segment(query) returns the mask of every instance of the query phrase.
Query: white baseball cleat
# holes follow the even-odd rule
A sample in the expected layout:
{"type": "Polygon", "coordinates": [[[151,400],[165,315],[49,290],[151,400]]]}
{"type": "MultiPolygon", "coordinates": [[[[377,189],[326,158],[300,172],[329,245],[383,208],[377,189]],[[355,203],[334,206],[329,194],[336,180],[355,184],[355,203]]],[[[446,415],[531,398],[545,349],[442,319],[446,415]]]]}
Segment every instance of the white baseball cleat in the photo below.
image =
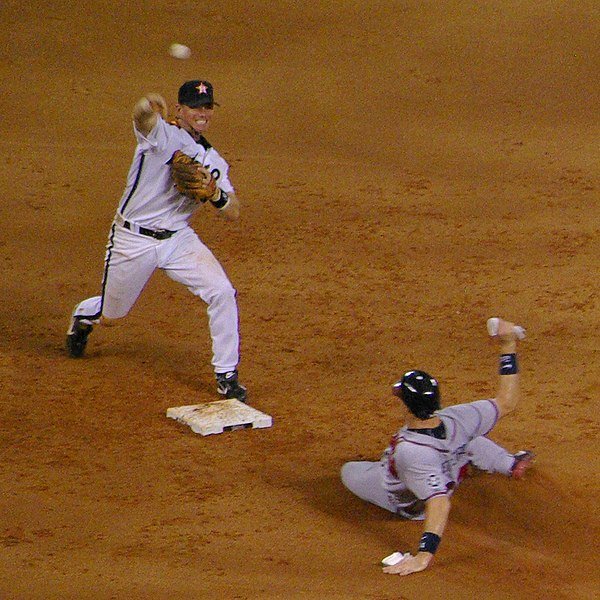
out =
{"type": "MultiPolygon", "coordinates": [[[[487,329],[490,336],[494,337],[498,335],[500,324],[502,320],[499,318],[496,317],[488,319],[487,324],[487,329]]],[[[518,325],[514,325],[513,330],[518,340],[523,340],[526,336],[526,330],[522,327],[518,325]]]]}

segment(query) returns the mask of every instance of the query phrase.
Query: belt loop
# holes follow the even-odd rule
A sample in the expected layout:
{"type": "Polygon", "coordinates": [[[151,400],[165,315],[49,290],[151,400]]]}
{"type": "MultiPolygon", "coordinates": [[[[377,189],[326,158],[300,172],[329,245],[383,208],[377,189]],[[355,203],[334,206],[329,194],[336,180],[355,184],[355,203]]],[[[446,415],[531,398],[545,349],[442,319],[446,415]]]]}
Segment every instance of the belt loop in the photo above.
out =
{"type": "Polygon", "coordinates": [[[132,230],[131,224],[127,221],[124,218],[118,211],[115,216],[115,222],[119,225],[127,229],[132,230]]]}
{"type": "Polygon", "coordinates": [[[139,227],[128,221],[124,219],[124,218],[118,211],[115,216],[115,222],[126,229],[131,231],[135,233],[139,233],[139,227]]]}

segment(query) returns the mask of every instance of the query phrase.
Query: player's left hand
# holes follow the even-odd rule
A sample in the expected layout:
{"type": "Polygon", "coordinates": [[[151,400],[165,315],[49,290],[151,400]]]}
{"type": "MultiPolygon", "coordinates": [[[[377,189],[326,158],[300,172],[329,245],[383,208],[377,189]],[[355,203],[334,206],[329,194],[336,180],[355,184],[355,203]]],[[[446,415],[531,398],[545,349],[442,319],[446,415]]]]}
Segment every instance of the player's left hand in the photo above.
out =
{"type": "Polygon", "coordinates": [[[217,182],[208,170],[189,156],[177,149],[170,160],[171,174],[176,188],[178,192],[199,203],[203,203],[214,198],[218,192],[217,182]]]}
{"type": "Polygon", "coordinates": [[[382,567],[383,572],[387,574],[407,575],[425,570],[428,566],[433,558],[434,557],[430,553],[420,552],[416,556],[410,555],[405,558],[395,565],[382,567]]]}

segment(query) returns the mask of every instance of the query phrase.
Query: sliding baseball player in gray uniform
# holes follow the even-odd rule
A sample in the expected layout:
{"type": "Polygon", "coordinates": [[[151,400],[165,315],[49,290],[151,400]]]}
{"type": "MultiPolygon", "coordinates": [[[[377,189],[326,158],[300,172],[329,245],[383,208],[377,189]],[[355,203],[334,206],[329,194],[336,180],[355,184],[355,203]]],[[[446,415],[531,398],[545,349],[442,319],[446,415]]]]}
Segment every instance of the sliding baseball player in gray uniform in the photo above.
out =
{"type": "Polygon", "coordinates": [[[534,454],[529,451],[521,451],[513,455],[486,437],[497,421],[515,408],[519,398],[519,379],[516,352],[517,340],[524,338],[524,329],[497,318],[488,320],[488,332],[500,345],[499,387],[495,398],[456,405],[441,410],[438,382],[424,371],[409,371],[393,387],[393,394],[400,398],[405,425],[395,434],[380,460],[376,462],[359,461],[346,463],[341,470],[342,481],[347,488],[361,498],[407,519],[424,521],[423,532],[417,554],[397,553],[384,560],[384,573],[405,575],[424,570],[431,562],[439,544],[449,515],[451,498],[470,464],[485,471],[500,473],[519,480],[531,463],[534,454]]]}
{"type": "Polygon", "coordinates": [[[119,204],[109,235],[101,294],[80,302],[74,309],[67,335],[67,349],[70,356],[77,358],[83,356],[92,327],[104,321],[122,318],[128,314],[154,271],[160,268],[173,280],[182,284],[206,303],[213,351],[212,363],[216,376],[218,392],[228,398],[246,401],[246,389],[238,382],[239,340],[236,292],[218,261],[187,222],[204,201],[228,221],[239,217],[239,203],[228,175],[229,165],[203,136],[212,118],[215,104],[212,85],[205,80],[186,81],[179,90],[175,124],[165,121],[167,109],[164,99],[159,94],[147,94],[136,103],[133,113],[134,132],[137,145],[124,192],[119,204]],[[206,182],[212,184],[211,193],[199,202],[180,192],[172,177],[171,164],[178,150],[201,171],[206,182]]]}

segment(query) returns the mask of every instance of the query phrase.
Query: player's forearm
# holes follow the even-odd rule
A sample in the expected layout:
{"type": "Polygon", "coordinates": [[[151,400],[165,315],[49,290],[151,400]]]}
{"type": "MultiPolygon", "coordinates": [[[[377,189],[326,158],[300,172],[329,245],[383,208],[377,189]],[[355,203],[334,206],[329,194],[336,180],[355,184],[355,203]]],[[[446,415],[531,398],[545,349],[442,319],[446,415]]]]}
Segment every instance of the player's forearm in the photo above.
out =
{"type": "Polygon", "coordinates": [[[493,318],[488,321],[488,329],[491,335],[497,338],[500,344],[499,377],[498,390],[496,396],[496,402],[499,412],[501,418],[515,409],[520,399],[520,379],[518,374],[517,349],[517,340],[524,338],[526,332],[523,328],[512,323],[498,318],[493,318]]]}
{"type": "Polygon", "coordinates": [[[516,356],[517,344],[515,339],[502,341],[500,348],[499,384],[496,399],[500,412],[500,416],[504,416],[515,409],[520,399],[520,379],[518,374],[517,355],[516,356]]]}
{"type": "Polygon", "coordinates": [[[450,510],[450,499],[446,496],[438,496],[427,501],[425,511],[425,517],[423,533],[419,546],[419,550],[415,556],[408,555],[397,563],[383,568],[383,572],[389,574],[407,575],[412,573],[419,572],[427,568],[432,561],[447,523],[450,510]]]}
{"type": "Polygon", "coordinates": [[[425,509],[424,532],[431,532],[441,537],[447,524],[451,506],[451,502],[449,497],[445,495],[433,497],[425,503],[425,509]]]}
{"type": "Polygon", "coordinates": [[[419,550],[415,557],[416,561],[425,569],[432,560],[439,544],[447,523],[450,511],[451,503],[448,496],[437,496],[427,501],[425,511],[425,518],[423,526],[423,533],[420,539],[419,550]]]}
{"type": "Polygon", "coordinates": [[[422,536],[420,540],[419,551],[415,558],[426,568],[431,562],[440,542],[448,520],[451,504],[448,496],[438,496],[431,499],[426,503],[424,527],[422,536]]]}
{"type": "Polygon", "coordinates": [[[237,197],[233,192],[228,195],[228,201],[226,206],[219,211],[219,215],[223,217],[228,220],[233,221],[239,219],[240,210],[240,206],[239,201],[237,197]]]}
{"type": "Polygon", "coordinates": [[[515,409],[520,399],[520,383],[518,374],[512,375],[501,375],[499,385],[496,401],[501,416],[505,416],[515,409]]]}

